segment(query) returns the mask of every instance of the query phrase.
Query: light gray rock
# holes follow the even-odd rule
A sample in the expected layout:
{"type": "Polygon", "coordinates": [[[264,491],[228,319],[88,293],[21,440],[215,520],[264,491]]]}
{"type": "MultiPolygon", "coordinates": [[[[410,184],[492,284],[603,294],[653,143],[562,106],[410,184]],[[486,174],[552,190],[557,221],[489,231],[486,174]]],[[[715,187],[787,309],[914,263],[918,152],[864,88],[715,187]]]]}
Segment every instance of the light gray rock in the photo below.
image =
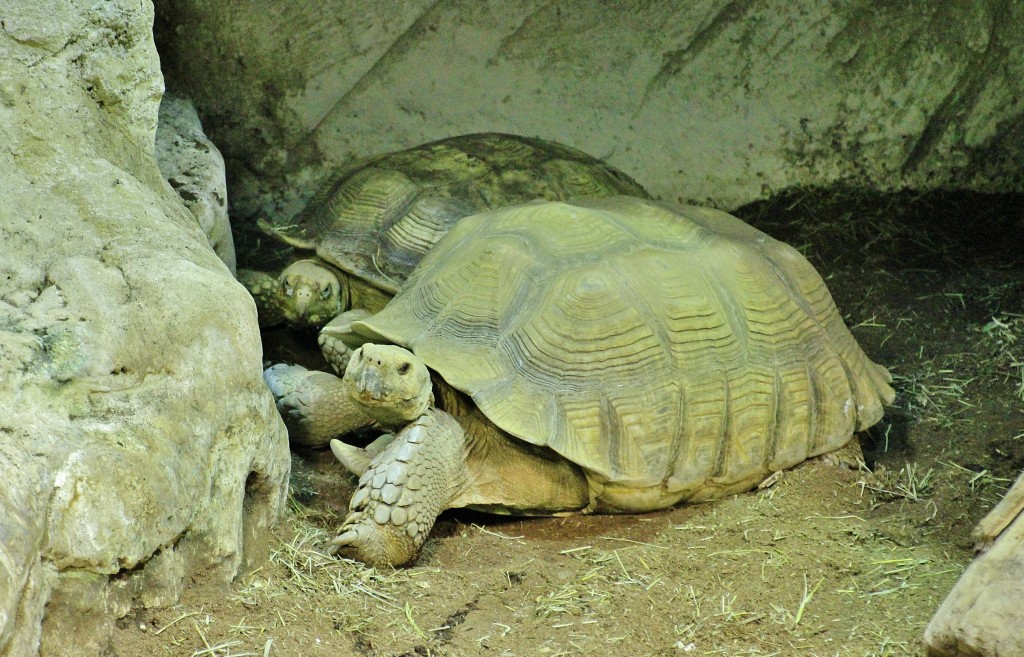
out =
{"type": "Polygon", "coordinates": [[[156,157],[162,175],[177,193],[198,221],[211,246],[234,274],[236,267],[235,251],[228,214],[224,159],[218,149],[206,136],[195,108],[191,101],[165,92],[161,100],[156,136],[156,157]]]}
{"type": "Polygon", "coordinates": [[[332,164],[456,134],[478,131],[507,131],[557,140],[606,159],[664,199],[693,201],[731,208],[793,186],[856,184],[877,188],[1024,190],[1024,104],[1024,4],[1015,0],[926,0],[912,3],[751,0],[585,2],[429,0],[386,0],[378,3],[259,0],[245,12],[202,0],[160,0],[158,40],[168,75],[202,107],[205,127],[234,165],[229,184],[236,215],[248,216],[271,210],[266,200],[287,176],[320,159],[332,164]]]}
{"type": "Polygon", "coordinates": [[[984,550],[967,568],[926,627],[924,641],[929,657],[1011,657],[1024,655],[1024,609],[1019,596],[1024,588],[1024,473],[1022,473],[1003,498],[975,528],[976,548],[984,550]]]}
{"type": "Polygon", "coordinates": [[[152,5],[139,1],[15,0],[4,3],[0,25],[0,240],[0,638],[0,656],[101,654],[107,649],[113,621],[135,605],[167,604],[179,594],[182,577],[193,572],[229,580],[240,569],[246,539],[276,520],[284,502],[289,461],[284,428],[261,378],[261,349],[254,304],[209,245],[195,219],[160,176],[153,150],[162,80],[151,35],[152,5]]]}

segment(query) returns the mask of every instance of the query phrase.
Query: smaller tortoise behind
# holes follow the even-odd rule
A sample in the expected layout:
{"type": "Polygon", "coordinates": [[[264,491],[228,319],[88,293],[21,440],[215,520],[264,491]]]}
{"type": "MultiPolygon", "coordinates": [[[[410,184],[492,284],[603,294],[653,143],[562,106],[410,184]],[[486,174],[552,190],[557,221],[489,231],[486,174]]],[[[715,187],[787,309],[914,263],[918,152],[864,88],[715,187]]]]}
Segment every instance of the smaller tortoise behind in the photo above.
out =
{"type": "Polygon", "coordinates": [[[294,220],[280,225],[261,220],[260,227],[279,247],[274,261],[295,248],[280,271],[241,270],[239,276],[256,300],[262,326],[284,322],[293,327],[320,327],[348,308],[375,311],[384,306],[420,260],[457,220],[470,214],[538,199],[558,200],[626,195],[648,198],[642,187],[621,171],[585,153],[558,143],[512,134],[482,133],[456,136],[364,160],[330,179],[294,220]]]}
{"type": "Polygon", "coordinates": [[[448,507],[471,507],[500,513],[641,512],[748,490],[769,474],[846,445],[853,433],[877,422],[893,396],[888,371],[870,361],[847,330],[820,276],[800,253],[723,212],[692,207],[673,208],[635,198],[617,197],[572,203],[536,202],[464,218],[424,259],[395,299],[378,314],[352,324],[344,340],[355,349],[343,378],[277,365],[265,374],[284,414],[343,434],[372,418],[391,431],[363,450],[332,440],[332,451],[361,479],[335,547],[342,553],[375,565],[413,562],[438,514],[448,507]]]}

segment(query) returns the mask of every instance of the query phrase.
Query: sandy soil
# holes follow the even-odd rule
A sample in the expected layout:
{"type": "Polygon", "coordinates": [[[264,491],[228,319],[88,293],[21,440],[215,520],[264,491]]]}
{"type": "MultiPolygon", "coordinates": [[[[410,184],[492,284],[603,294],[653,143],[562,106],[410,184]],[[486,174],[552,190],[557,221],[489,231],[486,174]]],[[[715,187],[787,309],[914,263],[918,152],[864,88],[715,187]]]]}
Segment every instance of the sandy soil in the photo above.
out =
{"type": "MultiPolygon", "coordinates": [[[[772,486],[717,502],[641,515],[536,519],[500,518],[463,512],[443,515],[415,568],[384,572],[323,556],[321,549],[341,520],[354,482],[325,452],[295,454],[292,511],[261,547],[254,548],[253,565],[229,588],[196,578],[179,604],[171,608],[140,611],[120,621],[112,653],[120,656],[513,655],[922,655],[922,629],[971,558],[970,530],[1024,466],[1021,390],[1024,350],[1022,251],[1010,238],[1021,231],[1021,198],[850,194],[795,194],[739,211],[745,219],[804,251],[824,275],[852,330],[872,357],[892,369],[899,397],[883,423],[860,437],[869,467],[855,470],[814,462],[783,473],[772,486]]],[[[294,356],[295,343],[267,342],[270,357],[294,356]]]]}

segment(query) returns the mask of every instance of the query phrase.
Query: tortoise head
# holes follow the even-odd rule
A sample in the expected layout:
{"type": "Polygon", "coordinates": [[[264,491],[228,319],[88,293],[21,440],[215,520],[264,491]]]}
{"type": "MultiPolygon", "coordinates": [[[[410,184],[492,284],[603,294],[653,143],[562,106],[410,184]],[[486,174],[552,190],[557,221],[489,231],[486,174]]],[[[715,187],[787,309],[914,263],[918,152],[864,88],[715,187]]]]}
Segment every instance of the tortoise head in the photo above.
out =
{"type": "Polygon", "coordinates": [[[315,260],[300,260],[293,263],[283,270],[279,277],[279,292],[278,297],[281,310],[288,321],[293,324],[319,327],[343,311],[348,307],[350,291],[346,276],[315,260]]]}
{"type": "Polygon", "coordinates": [[[426,365],[410,351],[394,345],[379,345],[367,343],[354,351],[345,370],[344,380],[353,399],[362,406],[366,413],[385,427],[402,426],[421,416],[433,402],[433,396],[430,375],[426,365]]]}

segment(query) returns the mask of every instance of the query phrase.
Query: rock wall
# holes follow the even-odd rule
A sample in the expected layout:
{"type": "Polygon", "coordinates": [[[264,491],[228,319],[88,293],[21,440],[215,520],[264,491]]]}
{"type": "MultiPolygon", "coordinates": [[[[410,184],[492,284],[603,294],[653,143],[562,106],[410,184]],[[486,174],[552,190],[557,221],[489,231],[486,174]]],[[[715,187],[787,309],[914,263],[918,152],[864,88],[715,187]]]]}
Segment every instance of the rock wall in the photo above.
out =
{"type": "Polygon", "coordinates": [[[206,137],[194,106],[190,100],[165,93],[161,99],[155,145],[155,155],[161,173],[195,217],[215,252],[234,275],[236,268],[236,257],[228,212],[225,163],[219,149],[206,137]]]}
{"type": "Polygon", "coordinates": [[[168,604],[178,596],[185,576],[197,572],[230,580],[241,566],[243,543],[274,521],[283,507],[289,463],[285,431],[261,378],[261,350],[254,303],[210,247],[200,225],[161,176],[154,157],[154,139],[163,84],[151,31],[153,7],[137,0],[11,0],[0,11],[0,273],[0,565],[0,656],[106,654],[113,621],[136,605],[168,604]]]}
{"type": "Polygon", "coordinates": [[[1021,630],[1024,614],[1020,602],[1020,592],[1024,584],[1024,516],[1019,515],[1021,497],[1024,493],[1024,474],[1022,474],[1003,499],[980,524],[979,529],[998,517],[995,541],[987,551],[977,556],[968,566],[925,629],[924,640],[928,657],[1010,657],[1024,654],[1024,634],[1021,630]]]}
{"type": "Polygon", "coordinates": [[[307,184],[298,171],[314,162],[336,163],[459,133],[490,130],[516,132],[565,142],[605,159],[634,176],[660,198],[707,202],[727,209],[790,187],[842,182],[879,188],[1024,190],[1024,104],[1024,5],[1016,0],[925,0],[921,2],[798,0],[783,3],[760,0],[573,2],[474,0],[293,1],[261,0],[241,5],[200,0],[157,0],[159,46],[170,84],[195,99],[209,134],[227,155],[234,212],[245,216],[273,209],[267,200],[289,174],[292,187],[307,184]]]}

